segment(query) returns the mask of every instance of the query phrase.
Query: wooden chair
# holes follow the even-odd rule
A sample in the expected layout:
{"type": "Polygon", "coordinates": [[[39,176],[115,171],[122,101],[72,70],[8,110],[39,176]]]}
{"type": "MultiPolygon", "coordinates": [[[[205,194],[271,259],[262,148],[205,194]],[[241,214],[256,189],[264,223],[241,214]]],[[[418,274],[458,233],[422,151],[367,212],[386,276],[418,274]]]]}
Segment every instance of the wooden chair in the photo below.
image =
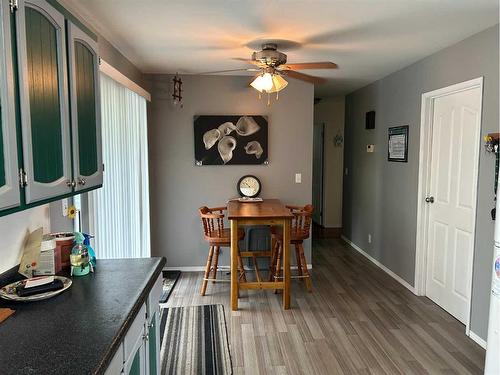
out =
{"type": "MultiPolygon", "coordinates": [[[[303,207],[299,206],[286,206],[294,216],[291,222],[290,242],[295,248],[297,268],[298,268],[298,276],[292,276],[292,278],[299,278],[303,279],[309,292],[312,290],[312,285],[310,275],[307,268],[307,262],[304,254],[303,241],[309,237],[312,219],[313,205],[307,205],[303,207]]],[[[270,270],[270,276],[269,281],[281,278],[282,246],[283,239],[282,228],[272,227],[271,230],[273,238],[273,246],[271,255],[270,270]]]]}
{"type": "MultiPolygon", "coordinates": [[[[209,251],[204,276],[200,293],[204,297],[207,287],[208,281],[222,281],[227,282],[230,280],[217,280],[218,260],[221,247],[230,247],[231,243],[230,228],[224,228],[224,220],[226,207],[214,207],[216,208],[200,207],[199,213],[202,223],[204,235],[204,239],[209,243],[209,251]],[[209,276],[213,273],[212,277],[209,276]]],[[[246,282],[246,278],[241,257],[238,255],[239,270],[240,272],[239,278],[246,282]]],[[[238,231],[238,240],[242,240],[244,237],[244,231],[240,229],[238,231]]]]}

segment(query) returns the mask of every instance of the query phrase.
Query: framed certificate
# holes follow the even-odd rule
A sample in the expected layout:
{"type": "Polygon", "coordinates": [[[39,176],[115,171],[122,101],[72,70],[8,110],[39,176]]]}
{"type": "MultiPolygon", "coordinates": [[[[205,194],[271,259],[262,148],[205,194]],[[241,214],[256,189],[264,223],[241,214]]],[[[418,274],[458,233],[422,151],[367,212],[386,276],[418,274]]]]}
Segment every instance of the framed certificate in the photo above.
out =
{"type": "Polygon", "coordinates": [[[388,133],[388,161],[399,162],[408,162],[408,139],[409,125],[394,127],[389,128],[388,133]]]}

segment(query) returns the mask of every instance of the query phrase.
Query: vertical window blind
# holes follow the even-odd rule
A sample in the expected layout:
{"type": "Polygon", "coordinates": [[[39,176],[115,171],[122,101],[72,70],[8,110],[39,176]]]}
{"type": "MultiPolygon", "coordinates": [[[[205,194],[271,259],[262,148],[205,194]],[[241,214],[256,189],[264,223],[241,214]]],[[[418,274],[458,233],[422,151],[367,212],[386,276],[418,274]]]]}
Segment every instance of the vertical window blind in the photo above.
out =
{"type": "Polygon", "coordinates": [[[147,126],[146,100],[142,97],[101,73],[102,141],[104,169],[103,187],[89,194],[90,228],[95,237],[94,242],[97,257],[101,259],[120,258],[137,258],[150,256],[150,234],[147,126]]]}

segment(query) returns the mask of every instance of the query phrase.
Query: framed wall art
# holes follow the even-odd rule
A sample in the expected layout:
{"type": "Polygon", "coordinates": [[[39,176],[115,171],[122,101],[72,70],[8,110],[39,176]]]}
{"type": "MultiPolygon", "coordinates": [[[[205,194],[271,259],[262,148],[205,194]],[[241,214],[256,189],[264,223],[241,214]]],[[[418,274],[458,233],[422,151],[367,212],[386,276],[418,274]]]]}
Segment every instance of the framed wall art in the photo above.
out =
{"type": "Polygon", "coordinates": [[[258,115],[202,115],[194,117],[194,133],[195,165],[199,166],[212,165],[251,165],[268,164],[268,124],[267,117],[258,115]]]}
{"type": "Polygon", "coordinates": [[[409,125],[404,125],[406,126],[390,127],[388,131],[388,161],[397,162],[408,162],[408,141],[409,125]]]}

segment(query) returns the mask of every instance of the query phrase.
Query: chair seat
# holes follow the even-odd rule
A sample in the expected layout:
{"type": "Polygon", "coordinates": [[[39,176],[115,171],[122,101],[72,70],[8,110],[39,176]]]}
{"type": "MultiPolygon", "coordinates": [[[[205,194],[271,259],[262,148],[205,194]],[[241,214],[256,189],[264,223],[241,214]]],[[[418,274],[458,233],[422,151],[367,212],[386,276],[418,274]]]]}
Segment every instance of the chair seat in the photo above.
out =
{"type": "MultiPolygon", "coordinates": [[[[299,243],[303,241],[309,237],[309,232],[300,231],[296,231],[292,229],[290,233],[291,240],[290,241],[292,244],[299,243]]],[[[277,240],[282,241],[283,239],[283,231],[282,227],[273,227],[272,232],[273,235],[277,240]]]]}
{"type": "MultiPolygon", "coordinates": [[[[219,236],[206,236],[205,234],[205,240],[210,243],[210,245],[218,246],[223,247],[229,247],[231,244],[231,230],[228,228],[221,231],[219,236]]],[[[243,239],[245,234],[244,230],[242,229],[238,229],[238,239],[239,241],[243,239]]],[[[216,235],[217,231],[213,233],[216,235]]]]}

